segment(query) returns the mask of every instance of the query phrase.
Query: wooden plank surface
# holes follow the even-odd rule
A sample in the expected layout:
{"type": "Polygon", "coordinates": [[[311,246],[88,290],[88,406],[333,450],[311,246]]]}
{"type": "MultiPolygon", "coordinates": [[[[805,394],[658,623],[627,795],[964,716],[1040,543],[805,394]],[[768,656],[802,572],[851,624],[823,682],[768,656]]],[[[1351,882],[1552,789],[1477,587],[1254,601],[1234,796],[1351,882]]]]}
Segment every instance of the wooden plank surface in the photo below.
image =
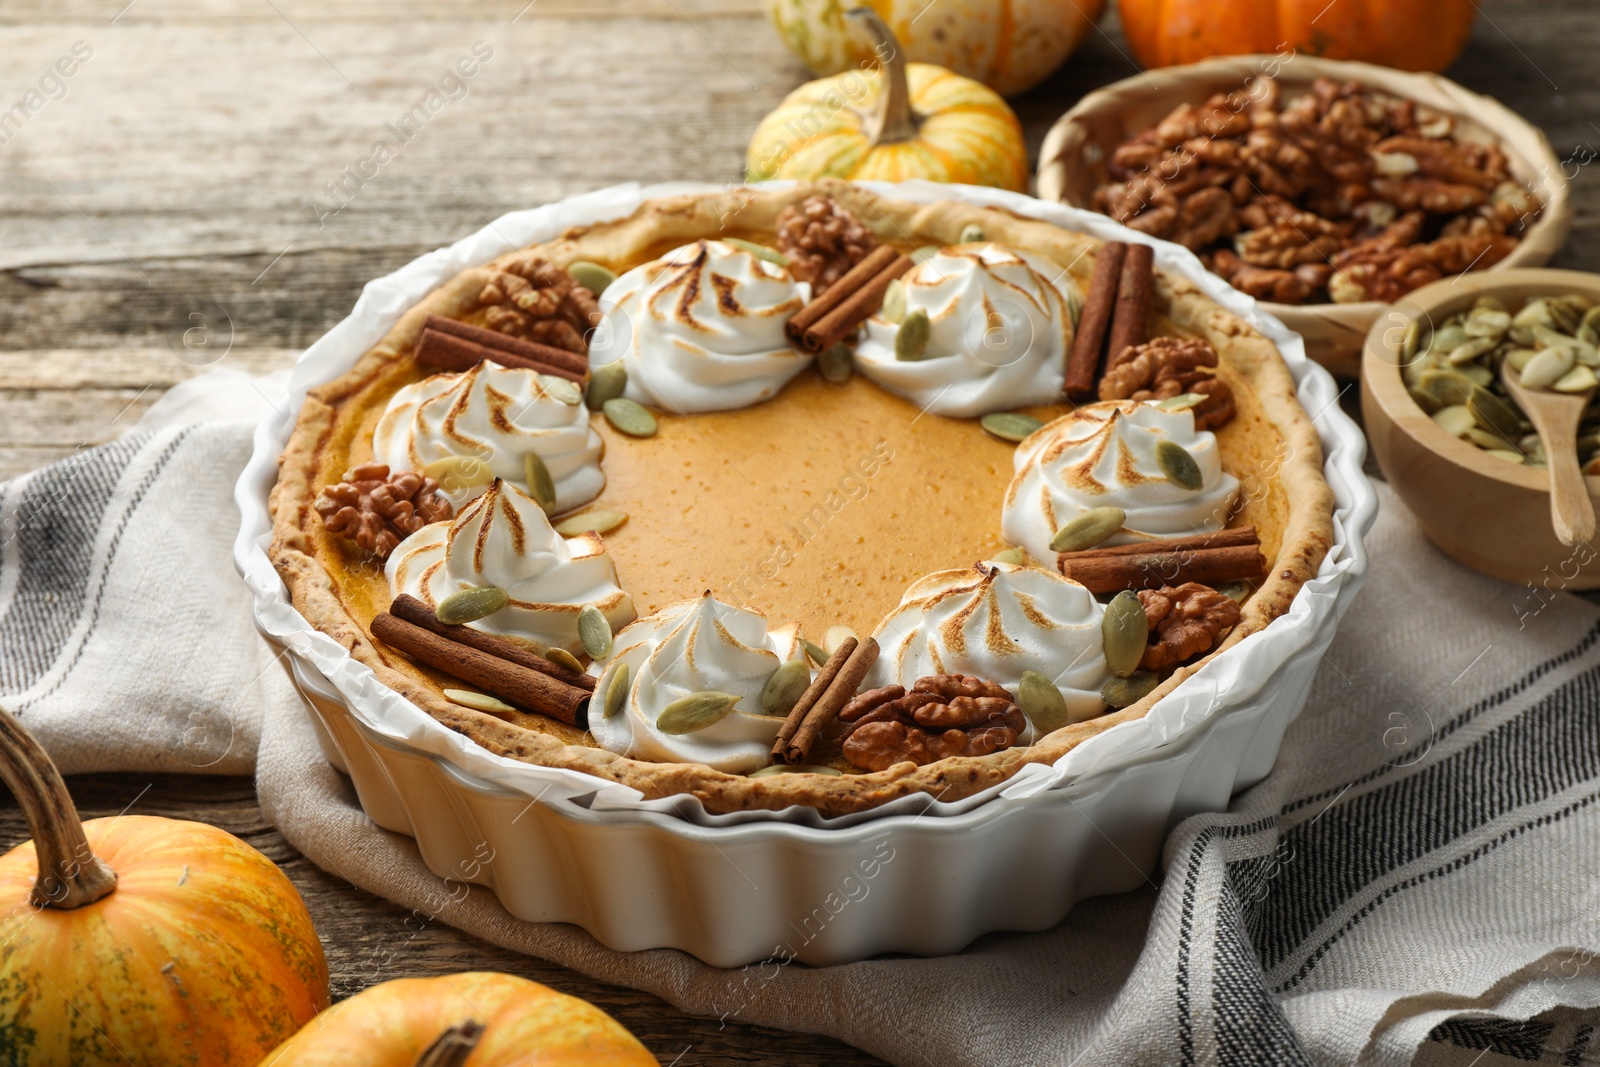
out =
{"type": "MultiPolygon", "coordinates": [[[[771,32],[755,0],[497,0],[440,6],[435,0],[132,0],[18,0],[0,7],[0,105],[9,106],[75,47],[89,52],[65,87],[0,148],[0,477],[9,477],[118,434],[168,387],[215,364],[257,373],[282,366],[347,312],[364,283],[509,211],[621,181],[738,180],[744,143],[758,120],[805,76],[771,32]],[[476,44],[479,72],[402,141],[389,130],[476,44]],[[368,180],[348,177],[384,138],[399,148],[368,180]]],[[[1576,231],[1556,265],[1600,271],[1599,87],[1590,76],[1600,17],[1590,0],[1486,1],[1470,48],[1450,74],[1539,123],[1574,177],[1576,231]]],[[[248,780],[101,775],[72,782],[86,815],[114,814],[137,797],[136,811],[205,819],[235,832],[282,864],[306,898],[329,951],[337,996],[364,984],[363,953],[397,932],[403,912],[308,865],[263,821],[248,780]]],[[[515,971],[597,1002],[635,1032],[666,1063],[870,1064],[873,1058],[826,1039],[687,1017],[656,999],[493,948],[441,925],[419,935],[407,972],[427,974],[486,967],[515,971]]],[[[1059,74],[1015,103],[1034,153],[1050,124],[1085,91],[1134,72],[1112,15],[1059,74]]],[[[9,798],[0,808],[0,846],[26,836],[9,798]]]]}

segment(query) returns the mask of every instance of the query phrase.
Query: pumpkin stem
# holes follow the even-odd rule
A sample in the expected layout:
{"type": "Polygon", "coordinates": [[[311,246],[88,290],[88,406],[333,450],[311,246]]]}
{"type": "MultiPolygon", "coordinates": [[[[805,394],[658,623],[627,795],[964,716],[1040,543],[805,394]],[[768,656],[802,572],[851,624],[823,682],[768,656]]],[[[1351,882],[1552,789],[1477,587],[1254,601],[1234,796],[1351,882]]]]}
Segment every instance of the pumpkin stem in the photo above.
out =
{"type": "Polygon", "coordinates": [[[859,23],[873,39],[874,51],[885,79],[885,89],[882,106],[873,127],[867,131],[872,145],[899,143],[915,139],[921,119],[912,108],[905,59],[900,44],[886,23],[872,7],[857,6],[845,14],[859,23]]]}
{"type": "Polygon", "coordinates": [[[440,1035],[422,1054],[413,1067],[461,1067],[478,1045],[484,1031],[484,1023],[470,1019],[454,1025],[440,1035]]]}
{"type": "Polygon", "coordinates": [[[38,874],[30,899],[33,906],[71,909],[94,903],[114,891],[118,875],[91,851],[79,816],[60,773],[38,742],[11,714],[0,707],[0,776],[21,806],[38,856],[38,874]]]}

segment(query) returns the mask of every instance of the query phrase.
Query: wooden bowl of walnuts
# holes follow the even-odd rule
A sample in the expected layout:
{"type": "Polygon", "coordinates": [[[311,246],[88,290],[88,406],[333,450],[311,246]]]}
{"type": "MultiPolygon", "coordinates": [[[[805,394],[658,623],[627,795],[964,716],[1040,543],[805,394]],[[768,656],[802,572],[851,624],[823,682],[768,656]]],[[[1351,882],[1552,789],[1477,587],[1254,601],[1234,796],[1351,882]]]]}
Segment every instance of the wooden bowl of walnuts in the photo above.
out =
{"type": "Polygon", "coordinates": [[[1102,212],[1133,228],[1190,247],[1214,271],[1304,336],[1309,354],[1338,374],[1356,374],[1366,333],[1386,305],[1427,283],[1462,273],[1542,266],[1563,244],[1573,218],[1561,165],[1543,134],[1500,104],[1433,74],[1404,72],[1363,64],[1291,54],[1238,56],[1146,72],[1089,94],[1055,124],[1043,144],[1038,174],[1039,197],[1102,212]]]}
{"type": "MultiPolygon", "coordinates": [[[[1591,389],[1600,360],[1600,275],[1552,269],[1504,269],[1439,281],[1410,293],[1384,311],[1367,336],[1361,365],[1362,407],[1368,441],[1385,476],[1432,541],[1449,556],[1485,574],[1529,586],[1528,596],[1513,599],[1519,613],[1536,610],[1556,591],[1600,588],[1600,545],[1562,545],[1552,526],[1548,462],[1527,418],[1498,384],[1500,361],[1525,366],[1534,354],[1556,347],[1570,347],[1560,391],[1591,389]]],[[[1590,500],[1600,503],[1600,402],[1591,400],[1580,424],[1577,448],[1590,500]]]]}

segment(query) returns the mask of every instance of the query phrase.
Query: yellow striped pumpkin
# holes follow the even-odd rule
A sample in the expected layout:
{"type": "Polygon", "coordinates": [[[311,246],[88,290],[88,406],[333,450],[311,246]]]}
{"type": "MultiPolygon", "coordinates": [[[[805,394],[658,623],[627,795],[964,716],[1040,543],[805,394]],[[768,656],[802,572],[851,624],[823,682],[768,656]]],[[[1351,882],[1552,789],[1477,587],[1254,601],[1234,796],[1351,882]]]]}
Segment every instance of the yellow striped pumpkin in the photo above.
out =
{"type": "MultiPolygon", "coordinates": [[[[963,76],[978,80],[1006,96],[1013,96],[1034,86],[1058,67],[1086,37],[1105,7],[1103,0],[864,0],[883,18],[905,46],[908,59],[943,66],[963,76]]],[[[850,34],[841,0],[764,0],[769,15],[788,47],[818,76],[834,75],[854,66],[871,54],[850,34]]]]}
{"type": "Polygon", "coordinates": [[[294,887],[268,858],[221,829],[199,823],[129,814],[81,823],[61,778],[40,747],[9,714],[0,709],[0,776],[17,796],[34,837],[0,857],[0,1062],[31,1067],[194,1067],[253,1063],[328,1004],[327,962],[304,905],[294,887]]]}
{"type": "Polygon", "coordinates": [[[868,8],[851,12],[879,39],[882,64],[805,84],[791,94],[758,126],[747,151],[747,177],[752,181],[776,178],[813,180],[824,177],[894,181],[912,179],[994,186],[1015,191],[1026,191],[1029,169],[1020,124],[1004,99],[985,86],[932,65],[906,62],[886,25],[868,8]]]}

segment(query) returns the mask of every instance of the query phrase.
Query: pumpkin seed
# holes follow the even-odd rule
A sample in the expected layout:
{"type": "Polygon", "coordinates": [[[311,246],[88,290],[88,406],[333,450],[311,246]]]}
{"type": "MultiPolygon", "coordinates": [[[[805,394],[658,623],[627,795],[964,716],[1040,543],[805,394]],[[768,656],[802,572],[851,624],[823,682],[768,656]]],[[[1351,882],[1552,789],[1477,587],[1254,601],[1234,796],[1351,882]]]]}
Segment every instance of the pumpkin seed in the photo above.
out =
{"type": "Polygon", "coordinates": [[[1477,386],[1472,380],[1456,370],[1439,369],[1424,372],[1419,378],[1418,389],[1433,396],[1438,405],[1466,404],[1477,386]]]}
{"type": "Polygon", "coordinates": [[[737,238],[724,238],[725,243],[755,256],[759,259],[785,267],[790,265],[790,258],[786,255],[773,248],[754,242],[737,238]]]}
{"type": "Polygon", "coordinates": [[[628,516],[624,512],[602,509],[594,509],[564,519],[553,526],[556,532],[566,537],[572,537],[589,532],[604,534],[620,526],[627,521],[628,516]]]}
{"type": "Polygon", "coordinates": [[[835,768],[821,765],[797,764],[774,764],[750,773],[747,777],[754,778],[770,777],[788,774],[814,774],[826,776],[841,776],[843,772],[835,768]]]}
{"type": "Polygon", "coordinates": [[[1445,357],[1445,362],[1452,366],[1458,366],[1472,361],[1493,349],[1498,342],[1492,338],[1477,337],[1468,340],[1448,352],[1445,357]]]}
{"type": "Polygon", "coordinates": [[[775,716],[787,716],[811,683],[810,668],[803,658],[794,658],[783,664],[768,677],[761,694],[761,706],[763,714],[775,716]]]}
{"type": "Polygon", "coordinates": [[[929,260],[941,252],[942,248],[936,245],[926,245],[918,248],[911,253],[909,257],[914,265],[919,265],[929,260]]]}
{"type": "Polygon", "coordinates": [[[564,404],[575,406],[582,403],[584,399],[584,393],[577,385],[569,379],[555,375],[539,374],[537,380],[546,395],[564,404]]]}
{"type": "Polygon", "coordinates": [[[1158,466],[1166,477],[1176,485],[1192,491],[1199,491],[1204,485],[1203,475],[1198,463],[1190,452],[1174,441],[1163,439],[1156,444],[1155,455],[1158,466]]]}
{"type": "Polygon", "coordinates": [[[1534,330],[1536,343],[1543,347],[1574,347],[1579,343],[1577,339],[1564,332],[1538,325],[1534,330]]]}
{"type": "Polygon", "coordinates": [[[1467,337],[1464,329],[1459,323],[1447,322],[1446,325],[1435,331],[1430,341],[1430,349],[1439,352],[1448,352],[1466,341],[1467,337]]]}
{"type": "Polygon", "coordinates": [[[516,708],[490,695],[471,691],[455,689],[443,689],[442,693],[447,700],[456,704],[495,715],[503,715],[516,712],[516,708]]]}
{"type": "Polygon", "coordinates": [[[1237,603],[1243,603],[1252,593],[1253,589],[1249,582],[1242,580],[1236,580],[1223,583],[1217,586],[1217,590],[1237,603]]]}
{"type": "Polygon", "coordinates": [[[1027,557],[1025,550],[1020,547],[1012,547],[995,554],[991,558],[991,562],[1020,566],[1026,565],[1027,557]]]}
{"type": "Polygon", "coordinates": [[[1052,551],[1060,553],[1076,552],[1095,547],[1117,533],[1122,527],[1127,515],[1123,509],[1112,506],[1103,506],[1088,509],[1065,524],[1056,532],[1049,546],[1052,551]]]}
{"type": "Polygon", "coordinates": [[[1490,449],[1483,451],[1486,455],[1518,465],[1522,465],[1526,462],[1525,458],[1521,453],[1507,449],[1490,449]]]}
{"type": "Polygon", "coordinates": [[[1475,387],[1467,402],[1482,429],[1501,434],[1508,438],[1521,433],[1522,418],[1517,410],[1498,396],[1481,387],[1475,387]]]}
{"type": "Polygon", "coordinates": [[[645,438],[653,436],[657,431],[657,420],[650,411],[634,401],[621,397],[617,397],[605,401],[602,406],[603,415],[613,427],[620,432],[630,436],[645,438]]]}
{"type": "Polygon", "coordinates": [[[885,291],[883,301],[879,311],[880,317],[887,321],[898,325],[902,322],[907,312],[907,300],[905,288],[901,280],[897,278],[890,282],[885,291]]]}
{"type": "Polygon", "coordinates": [[[605,267],[593,262],[580,260],[568,265],[567,272],[574,282],[598,296],[617,279],[615,273],[605,267]]]}
{"type": "MultiPolygon", "coordinates": [[[[1461,435],[1467,440],[1483,449],[1505,449],[1505,442],[1496,435],[1480,429],[1474,423],[1461,435]]],[[[1523,446],[1531,448],[1533,446],[1523,446]]]]}
{"type": "Polygon", "coordinates": [[[583,673],[584,667],[571,652],[561,646],[551,646],[545,650],[544,657],[554,664],[575,672],[583,673]]]}
{"type": "Polygon", "coordinates": [[[972,223],[965,226],[959,235],[958,244],[964,244],[980,242],[985,240],[984,230],[978,224],[972,223]]]}
{"type": "Polygon", "coordinates": [[[529,489],[529,494],[547,514],[555,507],[556,491],[553,477],[547,466],[537,453],[529,452],[525,458],[525,479],[529,489]]]}
{"type": "Polygon", "coordinates": [[[1150,694],[1160,683],[1160,679],[1154,672],[1139,671],[1125,678],[1114,676],[1106,680],[1101,687],[1101,697],[1109,706],[1119,709],[1129,707],[1150,694]]]}
{"type": "Polygon", "coordinates": [[[701,691],[677,699],[669,703],[658,716],[656,725],[659,730],[670,735],[684,735],[704,729],[720,721],[728,715],[741,698],[736,695],[713,691],[701,691]]]}
{"type": "Polygon", "coordinates": [[[801,636],[798,641],[807,658],[815,665],[819,667],[825,664],[829,656],[825,649],[801,636]]]}
{"type": "Polygon", "coordinates": [[[1504,362],[1512,367],[1520,373],[1524,371],[1527,364],[1539,351],[1531,348],[1517,347],[1507,351],[1504,356],[1504,362]]]}
{"type": "Polygon", "coordinates": [[[1551,385],[1555,392],[1568,393],[1583,393],[1600,385],[1600,380],[1589,366],[1579,364],[1551,385]]]}
{"type": "Polygon", "coordinates": [[[1157,402],[1156,407],[1161,410],[1171,412],[1178,412],[1191,409],[1208,398],[1205,394],[1191,393],[1183,393],[1157,402]]]}
{"type": "Polygon", "coordinates": [[[1043,674],[1029,670],[1022,673],[1017,692],[1017,701],[1020,708],[1041,734],[1048,734],[1072,721],[1065,699],[1058,686],[1043,674]]]}
{"type": "Polygon", "coordinates": [[[1129,677],[1135,672],[1145,653],[1149,635],[1148,617],[1142,603],[1136,593],[1126,590],[1117,594],[1106,606],[1102,619],[1103,650],[1108,668],[1115,677],[1129,677]]]}
{"type": "Polygon", "coordinates": [[[1440,409],[1432,415],[1432,419],[1448,433],[1455,437],[1462,437],[1471,429],[1477,428],[1476,419],[1471,410],[1464,405],[1452,405],[1440,409]]]}
{"type": "Polygon", "coordinates": [[[1414,319],[1408,322],[1402,334],[1399,350],[1399,355],[1402,363],[1410,363],[1417,354],[1420,342],[1421,328],[1420,321],[1414,319]]]}
{"type": "Polygon", "coordinates": [[[842,342],[829,347],[816,358],[819,372],[825,381],[834,384],[843,384],[849,381],[853,375],[853,353],[848,345],[842,342]]]}
{"type": "Polygon", "coordinates": [[[925,310],[918,309],[907,313],[900,325],[895,338],[895,358],[900,361],[920,361],[927,358],[927,349],[931,333],[931,323],[925,310]]]}
{"type": "Polygon", "coordinates": [[[1506,308],[1504,302],[1497,297],[1489,294],[1484,294],[1475,298],[1472,307],[1474,311],[1487,310],[1504,312],[1506,308]]]}
{"type": "Polygon", "coordinates": [[[836,625],[828,628],[824,636],[823,646],[829,655],[835,651],[848,639],[854,638],[859,641],[858,635],[850,627],[842,625],[836,625]]]}
{"type": "Polygon", "coordinates": [[[448,493],[487,485],[495,478],[488,463],[476,456],[450,455],[426,464],[422,472],[424,476],[435,480],[448,493]]]}
{"type": "Polygon", "coordinates": [[[1475,363],[1458,368],[1458,372],[1476,385],[1486,388],[1490,387],[1494,381],[1494,374],[1489,368],[1479,363],[1475,363]]]}
{"type": "Polygon", "coordinates": [[[1005,441],[1020,442],[1044,425],[1042,421],[1025,413],[1013,412],[1001,412],[984,415],[980,421],[981,427],[991,435],[1005,441]]]}
{"type": "Polygon", "coordinates": [[[601,661],[610,655],[613,645],[613,636],[610,624],[603,612],[593,604],[586,605],[580,610],[577,621],[578,632],[585,651],[592,660],[601,661]]]}
{"type": "Polygon", "coordinates": [[[610,719],[622,710],[629,687],[630,677],[630,667],[625,663],[618,663],[611,672],[609,679],[603,689],[603,700],[601,710],[601,718],[610,719]]]}
{"type": "Polygon", "coordinates": [[[509,602],[509,595],[504,589],[494,586],[484,586],[461,589],[443,598],[437,606],[435,613],[440,622],[452,625],[458,625],[484,618],[504,608],[509,602]]]}
{"type": "Polygon", "coordinates": [[[1573,369],[1576,359],[1576,352],[1569,348],[1548,347],[1539,351],[1527,361],[1522,371],[1521,380],[1524,386],[1531,389],[1546,389],[1553,385],[1573,369]]]}
{"type": "Polygon", "coordinates": [[[607,401],[621,396],[627,385],[627,372],[621,359],[591,369],[589,382],[585,399],[586,405],[590,410],[597,411],[601,410],[607,401]]]}
{"type": "Polygon", "coordinates": [[[1480,338],[1490,338],[1497,340],[1503,336],[1512,324],[1512,317],[1503,310],[1485,306],[1477,309],[1470,315],[1464,325],[1464,329],[1468,336],[1480,338]]]}

